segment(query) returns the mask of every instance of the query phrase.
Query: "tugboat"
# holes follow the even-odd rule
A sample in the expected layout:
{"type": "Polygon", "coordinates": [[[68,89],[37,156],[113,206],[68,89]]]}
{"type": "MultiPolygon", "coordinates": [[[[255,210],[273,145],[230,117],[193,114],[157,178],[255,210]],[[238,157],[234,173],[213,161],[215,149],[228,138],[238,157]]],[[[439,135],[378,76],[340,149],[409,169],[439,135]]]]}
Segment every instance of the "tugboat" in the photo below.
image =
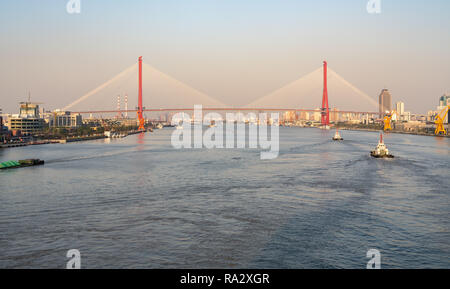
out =
{"type": "Polygon", "coordinates": [[[390,154],[389,155],[389,151],[385,145],[383,141],[383,136],[384,135],[380,134],[380,140],[375,150],[373,151],[371,151],[371,156],[375,158],[394,158],[394,156],[390,154]]]}
{"type": "Polygon", "coordinates": [[[338,129],[336,129],[336,132],[332,139],[335,141],[341,141],[345,140],[340,136],[338,129]]]}
{"type": "Polygon", "coordinates": [[[43,160],[37,159],[25,159],[27,160],[11,161],[0,163],[0,169],[9,169],[26,167],[42,165],[44,165],[45,162],[43,160]]]}

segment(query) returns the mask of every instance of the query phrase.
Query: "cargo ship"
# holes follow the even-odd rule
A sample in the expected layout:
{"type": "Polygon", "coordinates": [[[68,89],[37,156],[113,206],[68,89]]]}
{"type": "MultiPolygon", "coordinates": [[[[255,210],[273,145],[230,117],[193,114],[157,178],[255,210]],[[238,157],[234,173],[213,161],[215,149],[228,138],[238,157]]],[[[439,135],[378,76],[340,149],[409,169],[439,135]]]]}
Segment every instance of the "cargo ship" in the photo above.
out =
{"type": "Polygon", "coordinates": [[[0,163],[0,169],[9,169],[26,167],[42,165],[44,165],[45,162],[43,160],[37,159],[25,159],[27,160],[11,161],[0,163]]]}
{"type": "Polygon", "coordinates": [[[385,145],[383,141],[383,136],[384,135],[380,134],[380,140],[375,150],[373,151],[371,151],[371,156],[375,158],[394,158],[394,156],[390,154],[389,155],[389,151],[385,145]]]}

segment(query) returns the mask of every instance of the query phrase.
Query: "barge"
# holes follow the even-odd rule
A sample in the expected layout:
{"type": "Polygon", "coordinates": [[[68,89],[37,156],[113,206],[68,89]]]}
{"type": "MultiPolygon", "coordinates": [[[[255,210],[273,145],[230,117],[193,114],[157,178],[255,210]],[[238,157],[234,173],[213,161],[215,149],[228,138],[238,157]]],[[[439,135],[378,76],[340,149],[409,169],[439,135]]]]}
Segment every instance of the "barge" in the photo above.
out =
{"type": "Polygon", "coordinates": [[[45,162],[43,160],[37,159],[27,159],[25,160],[13,161],[9,161],[1,163],[0,164],[0,169],[10,169],[26,167],[42,165],[44,165],[45,162]]]}

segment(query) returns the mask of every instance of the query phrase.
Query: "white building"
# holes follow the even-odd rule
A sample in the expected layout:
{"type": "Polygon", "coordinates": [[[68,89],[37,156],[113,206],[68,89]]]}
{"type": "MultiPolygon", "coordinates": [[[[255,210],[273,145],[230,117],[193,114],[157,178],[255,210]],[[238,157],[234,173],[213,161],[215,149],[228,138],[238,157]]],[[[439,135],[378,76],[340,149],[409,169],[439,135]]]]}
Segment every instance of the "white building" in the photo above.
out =
{"type": "Polygon", "coordinates": [[[400,101],[396,103],[396,110],[397,112],[400,116],[404,114],[404,107],[405,107],[403,102],[400,101]]]}
{"type": "Polygon", "coordinates": [[[411,112],[405,111],[405,103],[401,101],[400,101],[396,103],[396,111],[398,115],[398,120],[401,121],[411,121],[411,112]]]}
{"type": "Polygon", "coordinates": [[[70,112],[66,111],[61,111],[57,110],[53,112],[53,113],[49,118],[49,126],[51,127],[64,128],[77,128],[81,126],[82,126],[83,122],[82,121],[82,116],[79,114],[74,114],[70,112]]]}

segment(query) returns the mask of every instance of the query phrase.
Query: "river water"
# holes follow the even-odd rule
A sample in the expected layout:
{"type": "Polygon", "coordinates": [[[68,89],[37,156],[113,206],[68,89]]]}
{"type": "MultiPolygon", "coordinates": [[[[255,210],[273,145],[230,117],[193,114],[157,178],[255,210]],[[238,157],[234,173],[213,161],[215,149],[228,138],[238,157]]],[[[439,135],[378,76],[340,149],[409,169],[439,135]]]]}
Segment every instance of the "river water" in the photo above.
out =
{"type": "Polygon", "coordinates": [[[65,268],[69,248],[81,251],[81,268],[365,268],[368,261],[366,254],[369,249],[380,250],[382,268],[450,268],[450,208],[449,187],[450,139],[409,135],[389,134],[385,136],[386,145],[397,158],[392,160],[370,159],[369,152],[378,142],[377,132],[343,131],[344,143],[330,141],[334,132],[303,128],[280,128],[280,155],[275,160],[260,160],[260,151],[256,149],[173,149],[170,143],[171,129],[157,130],[151,134],[130,136],[123,139],[24,147],[0,150],[0,161],[34,158],[47,160],[44,166],[0,171],[0,268],[65,268]]]}

